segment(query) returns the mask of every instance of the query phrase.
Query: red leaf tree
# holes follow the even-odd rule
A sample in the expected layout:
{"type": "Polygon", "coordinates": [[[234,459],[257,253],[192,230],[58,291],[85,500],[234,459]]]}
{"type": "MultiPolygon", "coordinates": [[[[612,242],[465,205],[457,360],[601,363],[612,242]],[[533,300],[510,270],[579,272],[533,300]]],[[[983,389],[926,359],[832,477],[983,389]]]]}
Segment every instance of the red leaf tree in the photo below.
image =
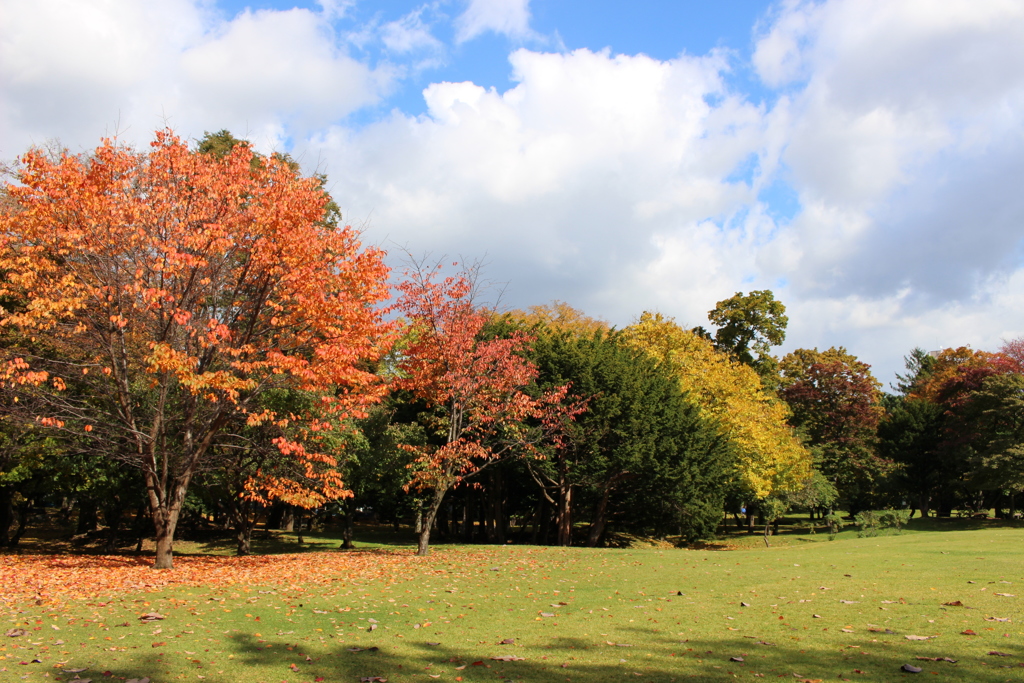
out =
{"type": "Polygon", "coordinates": [[[401,294],[398,306],[410,323],[410,341],[399,367],[404,377],[398,382],[435,411],[442,436],[440,445],[418,448],[412,487],[431,492],[419,539],[418,555],[428,554],[431,529],[446,493],[455,485],[506,454],[514,452],[536,456],[538,445],[545,439],[555,438],[563,421],[572,418],[574,412],[561,406],[567,387],[562,387],[536,398],[524,391],[537,377],[536,366],[521,355],[533,339],[519,330],[504,338],[482,339],[481,333],[493,312],[474,303],[478,272],[474,267],[440,280],[440,266],[427,268],[417,265],[407,272],[407,278],[399,287],[401,294]]]}
{"type": "Polygon", "coordinates": [[[361,248],[355,230],[328,226],[322,221],[328,197],[317,179],[303,177],[281,160],[258,157],[244,144],[222,157],[192,151],[169,131],[158,132],[149,152],[139,152],[107,140],[87,158],[65,154],[55,159],[33,150],[23,157],[17,183],[5,186],[11,202],[0,213],[0,297],[23,304],[2,311],[2,325],[26,341],[21,349],[9,348],[3,384],[10,390],[30,394],[44,424],[72,436],[76,447],[103,453],[142,470],[157,538],[156,567],[171,567],[174,532],[190,481],[200,468],[214,466],[219,441],[231,424],[278,426],[274,443],[281,457],[294,462],[301,477],[260,479],[261,489],[318,502],[346,495],[333,455],[318,448],[318,435],[332,425],[323,415],[358,415],[385,390],[367,364],[386,350],[391,335],[377,305],[390,295],[381,251],[361,248]],[[294,389],[319,395],[317,410],[277,414],[260,400],[274,389],[294,389]]]}

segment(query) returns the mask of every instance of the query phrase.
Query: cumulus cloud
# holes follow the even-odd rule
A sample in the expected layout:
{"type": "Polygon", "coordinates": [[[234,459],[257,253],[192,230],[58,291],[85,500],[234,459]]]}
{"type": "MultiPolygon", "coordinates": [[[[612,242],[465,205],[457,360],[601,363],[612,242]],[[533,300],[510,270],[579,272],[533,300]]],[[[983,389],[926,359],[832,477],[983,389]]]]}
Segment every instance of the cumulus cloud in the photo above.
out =
{"type": "MultiPolygon", "coordinates": [[[[1017,310],[1004,306],[1020,298],[1024,204],[1017,186],[1024,168],[1024,74],[1017,66],[1024,62],[1024,5],[1014,2],[948,2],[933,4],[879,0],[835,0],[823,3],[787,2],[762,31],[753,60],[762,80],[785,91],[774,135],[786,142],[778,159],[790,172],[804,209],[761,256],[765,271],[787,275],[793,297],[805,304],[811,318],[820,320],[825,310],[861,341],[903,338],[902,345],[954,344],[968,336],[983,345],[996,346],[1000,336],[1024,332],[1017,310]],[[885,317],[855,315],[862,307],[873,308],[885,317]],[[879,335],[880,325],[892,334],[879,335]]],[[[820,340],[840,336],[818,327],[820,340]]]]}
{"type": "Polygon", "coordinates": [[[203,3],[189,0],[143,3],[132,0],[42,0],[30,3],[0,0],[0,12],[5,18],[0,30],[0,127],[4,131],[0,154],[9,157],[55,136],[72,143],[93,144],[101,134],[119,133],[135,143],[148,139],[153,129],[166,123],[193,134],[228,127],[266,147],[280,146],[285,140],[343,119],[352,111],[378,100],[389,88],[393,73],[387,66],[375,69],[347,55],[330,25],[344,3],[329,3],[330,14],[305,10],[244,12],[227,20],[203,3]]]}
{"type": "MultiPolygon", "coordinates": [[[[660,309],[687,324],[701,324],[715,302],[741,290],[772,288],[790,310],[789,347],[844,345],[890,377],[909,348],[964,344],[987,349],[1022,333],[1024,198],[1017,187],[1024,171],[1024,4],[1002,0],[951,0],[937,4],[904,0],[784,0],[756,26],[753,66],[772,95],[761,105],[725,85],[737,57],[721,52],[666,60],[585,50],[552,54],[520,48],[509,56],[514,87],[501,92],[469,82],[436,82],[424,89],[425,114],[414,116],[395,111],[346,123],[352,112],[375,112],[407,67],[445,57],[439,14],[420,7],[395,21],[355,27],[366,39],[358,60],[346,51],[353,34],[338,34],[351,2],[324,0],[320,10],[250,11],[226,18],[198,0],[140,3],[133,0],[0,0],[0,156],[9,157],[52,136],[89,147],[119,119],[141,143],[165,120],[189,137],[226,127],[266,148],[289,148],[303,159],[321,159],[347,219],[366,228],[367,241],[490,261],[491,278],[510,282],[506,302],[517,307],[559,298],[623,325],[643,309],[660,309]],[[796,211],[779,212],[770,197],[779,186],[796,197],[796,211]],[[384,48],[377,67],[365,55],[373,43],[384,48]]],[[[519,41],[532,38],[527,0],[471,0],[455,22],[457,43],[494,31],[519,41]]]]}
{"type": "Polygon", "coordinates": [[[514,39],[532,38],[533,34],[529,25],[530,21],[529,0],[470,0],[467,9],[456,19],[456,42],[460,43],[468,41],[488,31],[505,35],[514,39]]]}
{"type": "Polygon", "coordinates": [[[747,183],[726,178],[757,149],[762,134],[760,110],[727,92],[721,77],[726,64],[722,56],[684,57],[671,61],[582,50],[563,55],[519,50],[510,57],[516,86],[502,93],[469,83],[436,83],[424,90],[429,113],[418,118],[397,114],[356,134],[337,128],[314,144],[325,151],[335,192],[350,220],[368,219],[368,237],[455,255],[489,253],[493,278],[512,281],[508,301],[521,306],[555,296],[624,321],[644,307],[668,307],[702,319],[709,307],[705,296],[682,290],[696,280],[709,297],[729,295],[733,280],[754,273],[750,257],[746,267],[730,258],[730,245],[757,243],[752,218],[749,236],[742,237],[707,218],[726,221],[753,200],[754,191],[747,183]],[[677,281],[678,264],[666,250],[689,262],[691,280],[677,281]],[[706,260],[693,259],[693,243],[702,242],[706,260]],[[669,274],[662,280],[653,274],[660,268],[669,274]],[[720,278],[713,263],[730,276],[720,278]]]}

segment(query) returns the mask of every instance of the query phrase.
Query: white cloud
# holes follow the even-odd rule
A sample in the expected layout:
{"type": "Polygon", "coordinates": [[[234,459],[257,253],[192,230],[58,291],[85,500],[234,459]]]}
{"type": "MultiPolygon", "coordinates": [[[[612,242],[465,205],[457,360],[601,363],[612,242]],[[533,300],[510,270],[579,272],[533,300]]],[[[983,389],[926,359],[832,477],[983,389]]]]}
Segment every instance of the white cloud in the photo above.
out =
{"type": "Polygon", "coordinates": [[[395,21],[384,24],[381,28],[381,38],[388,50],[400,54],[421,51],[439,52],[443,50],[443,45],[431,32],[430,27],[423,21],[423,13],[427,7],[420,7],[395,21]]]}
{"type": "Polygon", "coordinates": [[[835,0],[821,3],[787,2],[758,41],[754,63],[766,84],[787,87],[770,134],[783,141],[779,154],[800,194],[803,210],[762,255],[763,272],[784,276],[793,284],[788,291],[802,313],[790,316],[805,339],[858,341],[893,371],[894,346],[902,352],[916,344],[928,347],[968,342],[993,347],[1007,330],[1021,329],[1019,311],[1008,304],[1019,300],[1024,234],[1024,204],[1018,182],[1024,170],[1024,71],[1024,3],[1002,0],[931,3],[884,0],[835,0]],[[831,328],[806,321],[834,321],[831,328]]]}
{"type": "MultiPolygon", "coordinates": [[[[346,126],[346,115],[383,100],[404,63],[445,57],[434,33],[441,14],[423,14],[425,5],[395,22],[358,27],[397,64],[373,68],[348,54],[337,31],[350,2],[322,2],[322,10],[256,11],[225,19],[200,0],[141,3],[134,0],[0,0],[0,156],[9,157],[54,135],[74,146],[91,146],[118,121],[140,143],[165,120],[189,137],[226,127],[267,149],[296,141],[296,155],[323,160],[347,219],[367,226],[366,240],[473,258],[487,253],[493,278],[510,281],[508,304],[526,305],[559,298],[623,325],[645,308],[659,309],[690,325],[701,324],[715,302],[740,290],[772,288],[790,309],[790,347],[844,345],[870,362],[888,379],[910,347],[971,344],[984,349],[1024,332],[1024,195],[1018,190],[1024,168],[1024,5],[1018,0],[842,0],[782,2],[758,28],[754,67],[778,97],[768,105],[754,105],[724,85],[729,60],[719,52],[667,61],[583,50],[558,55],[519,49],[509,57],[515,86],[503,92],[469,83],[435,82],[424,89],[426,114],[414,117],[395,111],[359,128],[346,126]],[[799,212],[784,220],[758,197],[782,178],[799,198],[799,212]]],[[[520,40],[532,38],[528,1],[473,1],[456,21],[456,39],[463,42],[490,30],[520,40]]]]}
{"type": "Polygon", "coordinates": [[[199,0],[172,0],[145,3],[132,0],[42,0],[30,3],[0,0],[0,89],[5,94],[0,100],[0,154],[7,158],[57,135],[68,144],[91,146],[104,134],[120,133],[134,143],[148,140],[153,129],[168,124],[191,135],[225,127],[250,136],[262,147],[280,146],[286,139],[343,119],[355,109],[377,101],[390,85],[392,73],[387,66],[375,70],[345,54],[332,30],[331,20],[344,3],[329,3],[332,14],[305,10],[245,12],[226,20],[199,0]]]}
{"type": "Polygon", "coordinates": [[[488,31],[503,34],[514,39],[525,39],[533,36],[530,26],[529,0],[470,0],[467,9],[456,19],[456,42],[460,43],[468,41],[488,31]]]}
{"type": "MultiPolygon", "coordinates": [[[[509,302],[522,306],[557,296],[623,322],[646,307],[662,306],[702,318],[714,302],[691,291],[681,298],[672,274],[679,265],[663,254],[670,245],[689,258],[691,237],[705,240],[705,253],[733,277],[745,270],[729,259],[736,238],[706,219],[732,216],[754,198],[746,183],[726,181],[728,174],[757,150],[762,135],[760,110],[726,93],[720,76],[725,63],[720,56],[685,57],[669,62],[581,50],[564,55],[518,50],[510,57],[517,86],[503,93],[468,83],[435,83],[424,91],[429,113],[423,117],[394,116],[357,134],[337,128],[313,145],[326,151],[334,192],[350,221],[369,221],[367,237],[454,255],[490,254],[492,277],[510,281],[509,302]]],[[[712,297],[731,293],[732,282],[718,280],[701,257],[695,275],[712,297]]]]}

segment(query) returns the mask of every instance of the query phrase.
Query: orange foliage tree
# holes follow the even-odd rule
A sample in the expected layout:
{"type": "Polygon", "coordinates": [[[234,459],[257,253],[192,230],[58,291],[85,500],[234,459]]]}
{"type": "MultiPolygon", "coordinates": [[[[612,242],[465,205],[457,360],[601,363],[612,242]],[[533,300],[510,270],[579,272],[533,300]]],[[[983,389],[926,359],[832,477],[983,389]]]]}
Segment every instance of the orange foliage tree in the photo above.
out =
{"type": "Polygon", "coordinates": [[[434,411],[439,444],[414,449],[417,455],[412,486],[431,493],[419,536],[418,555],[428,554],[431,529],[446,493],[456,484],[508,453],[537,454],[537,446],[546,439],[556,438],[563,421],[572,418],[574,410],[561,408],[567,387],[563,386],[536,398],[525,391],[537,377],[536,366],[521,355],[533,339],[521,331],[513,331],[509,336],[486,339],[481,334],[494,313],[474,303],[478,271],[473,268],[438,281],[440,266],[431,269],[418,265],[408,271],[406,280],[398,286],[402,294],[398,306],[410,322],[410,340],[400,364],[401,384],[434,411]]]}
{"type": "Polygon", "coordinates": [[[380,396],[385,389],[367,366],[387,350],[392,335],[378,305],[390,295],[381,251],[362,248],[353,229],[331,227],[322,221],[328,197],[317,179],[303,177],[281,160],[258,157],[243,144],[221,158],[192,151],[170,131],[159,131],[149,151],[137,151],[107,140],[90,155],[49,157],[34,150],[23,156],[17,182],[5,186],[13,204],[0,214],[0,298],[24,303],[3,311],[0,323],[27,341],[23,350],[8,348],[3,385],[43,406],[40,422],[71,437],[76,449],[100,452],[142,470],[156,534],[156,568],[171,568],[175,527],[191,479],[201,468],[215,466],[221,438],[234,425],[271,428],[268,434],[281,457],[294,462],[299,476],[277,477],[265,472],[253,486],[253,495],[274,495],[314,504],[346,495],[333,454],[317,447],[320,435],[380,396]],[[318,397],[315,410],[278,413],[260,399],[274,389],[310,392],[318,397]],[[42,340],[49,352],[35,352],[42,340]]]}

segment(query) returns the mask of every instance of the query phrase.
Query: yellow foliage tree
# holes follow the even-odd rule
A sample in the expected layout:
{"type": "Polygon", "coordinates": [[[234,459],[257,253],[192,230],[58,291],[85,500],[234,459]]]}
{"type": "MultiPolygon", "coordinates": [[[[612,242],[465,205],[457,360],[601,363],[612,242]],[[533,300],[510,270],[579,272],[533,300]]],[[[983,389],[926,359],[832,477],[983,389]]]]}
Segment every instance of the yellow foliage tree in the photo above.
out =
{"type": "Polygon", "coordinates": [[[589,337],[598,332],[604,333],[610,331],[611,325],[605,321],[588,316],[583,311],[576,309],[564,302],[556,300],[549,304],[532,306],[525,310],[514,310],[507,313],[508,317],[523,324],[528,328],[537,325],[542,325],[548,328],[570,332],[578,336],[589,337]]]}
{"type": "Polygon", "coordinates": [[[700,407],[717,418],[726,437],[732,441],[737,451],[736,481],[742,490],[759,499],[797,491],[812,474],[812,456],[801,444],[787,423],[788,409],[785,404],[766,391],[755,371],[714,348],[712,342],[680,327],[672,319],[656,313],[644,312],[639,321],[623,330],[627,342],[669,364],[678,377],[681,387],[690,394],[700,407]]]}

